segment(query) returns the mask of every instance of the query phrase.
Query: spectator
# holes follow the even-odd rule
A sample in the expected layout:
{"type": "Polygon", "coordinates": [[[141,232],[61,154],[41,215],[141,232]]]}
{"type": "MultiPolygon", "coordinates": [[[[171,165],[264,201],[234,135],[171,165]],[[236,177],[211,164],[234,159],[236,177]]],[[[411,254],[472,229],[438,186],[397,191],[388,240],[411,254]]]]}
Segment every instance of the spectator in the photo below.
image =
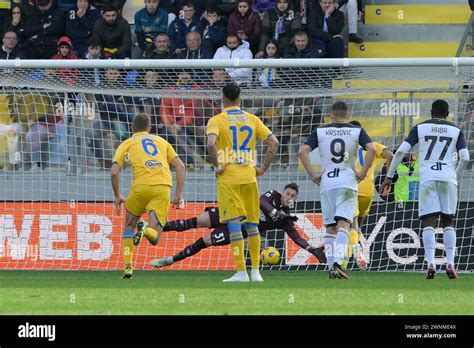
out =
{"type": "Polygon", "coordinates": [[[237,35],[242,41],[248,41],[250,45],[250,48],[253,54],[257,53],[259,47],[261,31],[262,21],[258,13],[254,12],[251,7],[251,0],[239,0],[237,4],[236,10],[230,15],[228,25],[228,33],[237,35]]]}
{"type": "MultiPolygon", "coordinates": [[[[104,95],[100,94],[95,96],[97,107],[99,111],[100,119],[93,122],[92,127],[86,129],[85,134],[87,143],[91,148],[102,169],[110,169],[114,152],[119,143],[127,138],[129,134],[128,130],[131,118],[134,117],[127,110],[124,101],[124,97],[115,95],[104,95]]],[[[122,84],[120,71],[118,69],[110,68],[105,70],[100,87],[105,88],[117,89],[122,84]]]]}
{"type": "Polygon", "coordinates": [[[23,58],[23,57],[17,46],[17,35],[15,32],[11,31],[6,31],[3,37],[3,43],[2,47],[0,51],[0,59],[4,59],[6,60],[10,59],[23,58]]]}
{"type": "Polygon", "coordinates": [[[32,59],[48,59],[55,54],[57,49],[56,45],[58,38],[64,35],[65,25],[65,18],[64,14],[57,4],[55,0],[38,0],[38,6],[39,10],[37,13],[31,12],[31,16],[27,16],[25,20],[26,25],[25,30],[30,36],[24,51],[25,57],[32,59]]]}
{"type": "MultiPolygon", "coordinates": [[[[132,98],[131,102],[134,106],[135,110],[135,114],[140,113],[146,113],[150,115],[151,121],[151,133],[157,134],[161,136],[165,136],[165,131],[164,124],[161,119],[160,114],[161,100],[156,97],[150,97],[148,93],[147,95],[132,98]]],[[[143,77],[144,83],[144,89],[153,90],[161,88],[159,78],[159,72],[152,70],[146,70],[143,77]]]]}
{"type": "MultiPolygon", "coordinates": [[[[88,41],[88,51],[84,57],[84,59],[92,60],[99,59],[105,59],[105,57],[103,53],[101,44],[100,39],[95,36],[92,36],[88,41]]],[[[93,81],[94,85],[96,86],[100,84],[101,80],[100,72],[98,68],[94,68],[92,74],[94,80],[93,81]]],[[[88,78],[92,75],[88,74],[86,78],[88,78]]]]}
{"type": "Polygon", "coordinates": [[[462,131],[463,130],[468,147],[470,156],[470,161],[467,168],[472,169],[474,162],[474,96],[471,96],[468,100],[466,106],[466,111],[462,119],[461,126],[462,131]]]}
{"type": "Polygon", "coordinates": [[[106,7],[102,13],[102,18],[99,18],[95,23],[93,30],[93,35],[98,37],[101,41],[105,56],[108,58],[113,58],[117,59],[130,58],[131,43],[131,32],[129,23],[119,14],[117,10],[111,7],[106,7]]]}
{"type": "MultiPolygon", "coordinates": [[[[241,40],[237,35],[233,34],[228,34],[226,40],[226,44],[218,49],[214,55],[214,59],[232,59],[236,58],[241,59],[252,59],[253,57],[252,52],[250,51],[248,42],[241,40]]],[[[250,85],[252,81],[252,68],[226,68],[225,70],[228,75],[236,84],[241,85],[250,85]]]]}
{"type": "Polygon", "coordinates": [[[275,0],[255,0],[253,6],[253,10],[257,13],[259,13],[263,20],[264,13],[274,8],[275,6],[275,0]]]}
{"type": "MultiPolygon", "coordinates": [[[[210,5],[212,6],[215,1],[216,0],[192,0],[195,10],[196,10],[195,15],[199,17],[204,14],[206,8],[210,5]]],[[[180,9],[186,3],[190,1],[188,0],[178,0],[176,1],[180,9]]]]}
{"type": "MultiPolygon", "coordinates": [[[[203,115],[204,119],[200,123],[205,126],[210,118],[219,113],[222,112],[222,102],[219,94],[215,94],[215,97],[211,99],[204,99],[204,113],[203,115]]],[[[212,78],[206,85],[213,90],[223,91],[221,89],[232,81],[224,69],[216,68],[218,69],[213,69],[212,78]]],[[[203,128],[199,129],[200,131],[204,132],[206,130],[203,128]]]]}
{"type": "Polygon", "coordinates": [[[156,36],[156,38],[154,44],[155,48],[154,49],[147,52],[147,54],[146,58],[149,59],[172,59],[176,58],[176,56],[171,50],[170,45],[170,41],[168,35],[165,33],[161,33],[156,36]]]}
{"type": "MultiPolygon", "coordinates": [[[[73,53],[73,47],[71,39],[66,36],[62,36],[58,41],[57,48],[58,46],[58,53],[54,56],[50,58],[56,60],[60,59],[64,60],[65,59],[69,60],[72,59],[81,59],[77,55],[73,53]]],[[[76,84],[76,80],[79,75],[79,71],[75,69],[69,68],[59,68],[56,73],[60,81],[62,81],[71,86],[76,84]]]]}
{"type": "Polygon", "coordinates": [[[308,8],[307,31],[312,40],[316,45],[324,50],[326,58],[344,58],[344,42],[341,34],[344,24],[344,14],[336,8],[335,0],[319,0],[319,5],[316,1],[308,3],[308,8]]]}
{"type": "Polygon", "coordinates": [[[126,0],[91,0],[90,2],[92,6],[93,6],[103,13],[105,9],[112,8],[116,9],[119,13],[123,13],[122,12],[123,7],[126,2],[126,0]]]}
{"type": "Polygon", "coordinates": [[[0,115],[0,168],[16,170],[20,162],[20,158],[18,150],[18,146],[19,136],[22,130],[21,123],[15,122],[16,117],[12,117],[13,103],[13,96],[2,95],[1,98],[2,111],[0,115]]]}
{"type": "Polygon", "coordinates": [[[311,44],[309,41],[308,35],[302,31],[300,31],[295,34],[293,43],[289,44],[284,53],[284,58],[320,58],[324,56],[324,48],[311,44]]]}
{"type": "Polygon", "coordinates": [[[18,2],[18,0],[14,1],[8,0],[4,0],[0,1],[0,29],[2,38],[5,32],[5,28],[11,18],[11,11],[15,5],[16,7],[18,2]]]}
{"type": "Polygon", "coordinates": [[[234,12],[237,5],[238,0],[217,0],[215,4],[221,15],[227,17],[227,18],[234,12]]]}
{"type": "Polygon", "coordinates": [[[257,57],[258,58],[262,55],[266,44],[272,39],[278,42],[278,47],[280,51],[283,51],[288,45],[291,39],[296,32],[300,31],[302,26],[300,14],[292,9],[290,0],[278,0],[275,7],[267,11],[263,16],[262,29],[262,33],[259,50],[257,57]]]}
{"type": "Polygon", "coordinates": [[[29,131],[26,136],[27,148],[27,154],[31,162],[31,171],[39,171],[45,168],[47,162],[54,165],[62,165],[66,163],[67,153],[66,128],[64,123],[63,108],[57,106],[62,104],[58,96],[44,95],[37,95],[33,102],[43,102],[42,109],[37,109],[38,115],[34,116],[30,114],[28,116],[32,121],[29,131]]]}
{"type": "Polygon", "coordinates": [[[177,57],[179,59],[212,59],[213,57],[211,50],[205,47],[202,47],[201,37],[198,32],[191,32],[186,35],[186,49],[182,51],[177,57]]]}
{"type": "Polygon", "coordinates": [[[346,19],[347,19],[349,35],[349,42],[353,42],[359,44],[365,41],[357,35],[358,16],[359,12],[358,7],[357,0],[338,0],[337,9],[344,13],[346,19]]]}
{"type": "Polygon", "coordinates": [[[3,28],[3,33],[9,32],[11,31],[16,33],[18,42],[17,46],[20,50],[28,38],[25,29],[25,19],[20,6],[18,5],[14,5],[9,13],[9,16],[5,20],[3,28]]]}
{"type": "MultiPolygon", "coordinates": [[[[278,70],[277,68],[267,68],[262,69],[259,73],[258,79],[262,87],[271,87],[279,81],[278,70]]],[[[277,41],[271,40],[265,45],[263,54],[262,59],[276,59],[280,58],[280,53],[277,41]]]]}
{"type": "Polygon", "coordinates": [[[166,127],[167,136],[167,140],[174,145],[176,145],[177,152],[189,168],[194,168],[196,164],[204,162],[196,152],[196,138],[194,130],[194,118],[200,113],[202,113],[202,103],[197,99],[192,98],[186,99],[182,97],[175,97],[176,91],[183,90],[197,90],[200,88],[193,82],[190,71],[180,71],[175,86],[171,88],[170,94],[163,96],[160,112],[162,120],[166,127]]]}
{"type": "Polygon", "coordinates": [[[90,5],[88,0],[78,0],[75,8],[70,10],[66,19],[66,36],[71,38],[75,54],[81,57],[87,53],[87,40],[91,37],[94,25],[100,16],[100,12],[94,7],[90,5]]]}
{"type": "Polygon", "coordinates": [[[168,29],[168,35],[170,39],[171,45],[171,50],[177,54],[181,53],[182,51],[186,50],[186,38],[188,33],[199,30],[199,18],[195,14],[195,8],[193,2],[189,2],[184,4],[182,8],[183,16],[182,18],[176,18],[171,24],[168,29]]]}
{"type": "Polygon", "coordinates": [[[134,22],[138,45],[133,49],[132,58],[138,59],[141,58],[145,58],[148,51],[153,49],[153,41],[158,33],[166,33],[168,26],[168,13],[160,7],[160,0],[145,0],[145,8],[142,9],[136,12],[134,22]]]}
{"type": "Polygon", "coordinates": [[[225,39],[227,32],[227,26],[225,22],[221,17],[218,10],[212,7],[207,9],[204,13],[200,23],[199,30],[200,30],[203,43],[212,48],[212,52],[215,53],[219,47],[225,44],[225,39]]]}

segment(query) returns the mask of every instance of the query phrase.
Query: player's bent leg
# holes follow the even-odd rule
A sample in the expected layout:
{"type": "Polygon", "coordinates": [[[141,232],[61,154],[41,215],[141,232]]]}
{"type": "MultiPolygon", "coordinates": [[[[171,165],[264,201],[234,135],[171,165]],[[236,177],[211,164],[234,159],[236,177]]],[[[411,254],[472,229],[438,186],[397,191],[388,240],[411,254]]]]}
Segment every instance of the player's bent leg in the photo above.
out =
{"type": "Polygon", "coordinates": [[[124,270],[123,279],[132,279],[133,268],[132,263],[134,247],[133,239],[135,226],[139,218],[139,217],[133,214],[127,210],[126,216],[126,220],[125,229],[122,235],[122,248],[124,264],[124,270]]]}
{"type": "Polygon", "coordinates": [[[185,231],[196,228],[203,227],[209,228],[211,227],[210,223],[209,214],[208,212],[204,212],[196,217],[194,217],[187,219],[180,219],[176,220],[168,221],[163,228],[163,231],[179,231],[177,232],[185,231]]]}

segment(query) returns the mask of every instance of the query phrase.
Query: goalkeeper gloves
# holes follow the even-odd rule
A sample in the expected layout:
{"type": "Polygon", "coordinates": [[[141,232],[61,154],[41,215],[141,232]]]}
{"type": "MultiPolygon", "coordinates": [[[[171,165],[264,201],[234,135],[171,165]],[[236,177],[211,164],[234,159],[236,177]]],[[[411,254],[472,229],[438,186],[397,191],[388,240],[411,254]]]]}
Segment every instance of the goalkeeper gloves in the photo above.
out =
{"type": "Polygon", "coordinates": [[[279,219],[286,220],[290,220],[295,222],[299,219],[297,218],[299,217],[290,215],[281,210],[274,209],[270,214],[279,219]]]}

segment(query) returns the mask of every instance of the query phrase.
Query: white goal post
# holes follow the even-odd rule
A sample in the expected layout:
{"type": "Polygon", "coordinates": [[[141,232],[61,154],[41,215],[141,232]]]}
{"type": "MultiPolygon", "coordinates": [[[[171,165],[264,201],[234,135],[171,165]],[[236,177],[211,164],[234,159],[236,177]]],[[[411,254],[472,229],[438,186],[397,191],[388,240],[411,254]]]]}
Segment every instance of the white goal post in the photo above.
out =
{"type": "MultiPolygon", "coordinates": [[[[222,86],[236,76],[246,76],[242,85],[243,109],[259,116],[280,140],[280,148],[271,169],[259,180],[261,194],[272,189],[281,191],[286,184],[296,182],[300,188],[294,212],[298,217],[297,230],[311,245],[321,246],[323,232],[318,187],[309,180],[298,160],[297,149],[318,125],[329,122],[328,110],[335,101],[346,101],[355,120],[359,121],[373,139],[392,149],[397,147],[415,124],[429,118],[431,103],[437,99],[447,99],[451,111],[449,119],[463,128],[472,153],[474,142],[474,58],[415,58],[411,59],[325,59],[183,60],[0,60],[0,239],[0,269],[122,270],[123,266],[120,243],[125,215],[115,215],[110,177],[111,158],[118,144],[131,134],[130,121],[137,112],[145,112],[151,115],[153,131],[170,141],[187,166],[185,190],[186,208],[181,210],[171,209],[169,220],[190,218],[203,213],[205,206],[216,206],[216,183],[211,167],[206,161],[205,126],[208,118],[221,111],[220,97],[222,86]]],[[[411,157],[407,165],[411,173],[406,194],[384,200],[376,193],[369,214],[362,226],[362,243],[371,271],[422,271],[424,262],[417,208],[417,186],[416,157],[411,157]]],[[[472,161],[459,179],[459,202],[455,225],[458,236],[456,262],[460,272],[474,272],[474,169],[472,161]]],[[[171,256],[209,231],[205,227],[183,232],[164,232],[158,247],[143,243],[134,252],[134,269],[151,269],[149,262],[157,257],[171,256]]],[[[263,246],[275,246],[281,253],[280,263],[272,270],[311,270],[320,268],[311,254],[301,249],[280,230],[263,232],[263,246]]],[[[223,270],[234,269],[229,247],[211,247],[170,267],[174,270],[223,270]]],[[[440,228],[437,232],[436,257],[440,265],[446,261],[440,228]]],[[[121,186],[126,196],[132,179],[130,169],[121,173],[121,186]]],[[[376,184],[384,175],[384,162],[377,162],[376,184]]],[[[319,166],[318,153],[311,153],[312,164],[319,166]]],[[[260,143],[257,150],[261,161],[263,147],[260,143]]],[[[348,267],[358,269],[352,261],[348,267]]]]}

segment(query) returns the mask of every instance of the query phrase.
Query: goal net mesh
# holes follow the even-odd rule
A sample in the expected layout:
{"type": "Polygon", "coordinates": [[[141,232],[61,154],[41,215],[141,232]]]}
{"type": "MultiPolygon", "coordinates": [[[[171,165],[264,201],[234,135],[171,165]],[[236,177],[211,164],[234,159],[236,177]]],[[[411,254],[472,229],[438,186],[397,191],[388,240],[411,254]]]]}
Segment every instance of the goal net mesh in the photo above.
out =
{"type": "MultiPolygon", "coordinates": [[[[472,66],[437,66],[297,67],[276,68],[271,66],[250,68],[235,67],[231,62],[226,68],[187,69],[181,66],[162,68],[155,62],[155,68],[41,68],[5,68],[0,71],[0,220],[0,269],[118,270],[123,268],[120,242],[126,214],[117,215],[114,211],[110,172],[111,160],[117,146],[131,135],[131,121],[137,112],[147,112],[152,118],[152,132],[168,139],[186,165],[185,208],[180,210],[171,209],[169,220],[186,219],[203,213],[206,207],[216,205],[216,181],[206,153],[205,125],[210,118],[221,111],[220,90],[229,80],[229,75],[242,82],[242,108],[260,117],[281,142],[271,169],[259,180],[260,194],[272,189],[281,192],[286,184],[294,182],[301,188],[293,211],[299,218],[295,225],[301,236],[314,246],[321,246],[323,231],[318,187],[309,180],[298,158],[298,148],[315,128],[329,121],[329,108],[336,101],[346,101],[355,120],[359,121],[373,139],[395,150],[414,125],[429,118],[431,103],[438,98],[448,100],[451,112],[449,119],[462,127],[472,150],[474,139],[474,76],[472,66]]],[[[425,265],[417,207],[418,176],[415,150],[406,165],[409,170],[405,194],[382,199],[376,192],[370,211],[361,226],[361,243],[371,271],[421,271],[425,265]]],[[[460,271],[473,271],[474,175],[472,161],[459,179],[460,196],[455,224],[457,235],[456,263],[460,271]]],[[[134,253],[134,269],[150,269],[150,260],[172,255],[210,231],[205,227],[182,232],[163,232],[159,245],[154,247],[144,240],[134,253]]],[[[280,229],[262,233],[262,247],[274,246],[281,252],[280,263],[271,268],[309,270],[321,267],[312,255],[299,247],[280,229]]],[[[174,270],[233,270],[233,260],[229,246],[209,248],[168,268],[174,270]]],[[[441,229],[437,229],[436,259],[438,264],[446,263],[441,229]]],[[[132,178],[130,168],[121,172],[121,187],[125,197],[128,193],[132,178]]],[[[375,179],[376,187],[385,173],[384,162],[378,160],[375,179]]],[[[314,167],[320,167],[317,150],[310,154],[314,167]]],[[[266,147],[258,144],[258,162],[262,159],[266,147]]],[[[358,269],[352,259],[348,268],[358,269]]]]}

